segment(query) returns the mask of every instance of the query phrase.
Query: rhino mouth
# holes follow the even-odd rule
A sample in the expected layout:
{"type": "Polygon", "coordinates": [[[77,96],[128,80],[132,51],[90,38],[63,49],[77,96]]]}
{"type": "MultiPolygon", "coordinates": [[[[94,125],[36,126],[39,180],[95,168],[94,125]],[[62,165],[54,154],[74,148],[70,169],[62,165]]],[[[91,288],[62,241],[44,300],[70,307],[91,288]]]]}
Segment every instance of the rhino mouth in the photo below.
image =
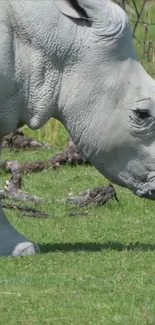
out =
{"type": "Polygon", "coordinates": [[[133,193],[134,194],[142,198],[146,198],[148,199],[155,200],[155,172],[151,172],[145,177],[146,178],[139,181],[138,181],[131,177],[122,177],[122,174],[120,178],[122,182],[122,184],[121,185],[126,187],[132,191],[133,193]]]}
{"type": "Polygon", "coordinates": [[[137,188],[133,190],[133,193],[140,197],[150,199],[155,200],[155,172],[150,172],[145,183],[142,183],[138,184],[137,188]]]}
{"type": "Polygon", "coordinates": [[[138,189],[135,193],[133,190],[133,193],[142,198],[145,198],[155,200],[155,189],[153,190],[143,191],[143,192],[139,190],[138,189]]]}

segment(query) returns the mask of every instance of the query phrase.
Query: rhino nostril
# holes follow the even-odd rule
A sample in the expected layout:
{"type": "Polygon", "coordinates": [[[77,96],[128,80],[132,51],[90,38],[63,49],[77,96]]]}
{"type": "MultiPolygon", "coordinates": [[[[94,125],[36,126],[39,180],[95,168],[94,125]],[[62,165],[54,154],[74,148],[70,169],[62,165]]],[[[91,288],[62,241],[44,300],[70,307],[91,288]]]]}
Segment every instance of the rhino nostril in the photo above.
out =
{"type": "Polygon", "coordinates": [[[155,190],[149,190],[149,196],[154,197],[155,197],[155,190]]]}

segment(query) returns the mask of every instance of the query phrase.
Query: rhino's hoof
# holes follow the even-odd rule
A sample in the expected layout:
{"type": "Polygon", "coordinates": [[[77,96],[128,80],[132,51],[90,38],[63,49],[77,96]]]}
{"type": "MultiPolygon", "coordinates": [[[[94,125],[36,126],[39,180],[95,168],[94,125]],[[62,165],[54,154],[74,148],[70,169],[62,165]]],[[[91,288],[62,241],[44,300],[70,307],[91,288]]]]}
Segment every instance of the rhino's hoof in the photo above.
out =
{"type": "Polygon", "coordinates": [[[19,256],[32,255],[36,254],[40,252],[39,246],[35,243],[29,242],[25,242],[17,244],[13,251],[12,255],[15,256],[19,256]]]}

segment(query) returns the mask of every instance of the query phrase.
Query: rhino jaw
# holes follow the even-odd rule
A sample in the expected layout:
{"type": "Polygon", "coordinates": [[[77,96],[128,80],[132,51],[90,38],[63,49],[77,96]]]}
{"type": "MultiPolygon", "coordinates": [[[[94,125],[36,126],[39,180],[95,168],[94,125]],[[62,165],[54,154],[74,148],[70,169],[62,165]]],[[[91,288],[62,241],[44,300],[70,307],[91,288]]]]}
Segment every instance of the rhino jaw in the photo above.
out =
{"type": "Polygon", "coordinates": [[[134,191],[133,192],[140,197],[145,198],[151,199],[154,200],[155,198],[155,172],[153,171],[148,174],[146,183],[144,183],[134,191]]]}

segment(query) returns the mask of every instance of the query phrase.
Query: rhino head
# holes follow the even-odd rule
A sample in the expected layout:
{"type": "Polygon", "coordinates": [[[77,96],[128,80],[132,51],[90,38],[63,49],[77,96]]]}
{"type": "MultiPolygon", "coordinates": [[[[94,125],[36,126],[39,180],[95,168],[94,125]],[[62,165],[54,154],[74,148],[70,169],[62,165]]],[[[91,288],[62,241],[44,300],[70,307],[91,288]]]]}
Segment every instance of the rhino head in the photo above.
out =
{"type": "Polygon", "coordinates": [[[120,7],[108,0],[81,0],[73,1],[58,0],[54,2],[61,14],[66,16],[66,22],[70,20],[72,25],[76,25],[80,30],[80,34],[83,39],[82,47],[78,54],[78,60],[75,64],[67,84],[60,95],[60,106],[62,107],[60,120],[65,124],[75,142],[83,153],[100,172],[113,182],[120,185],[128,188],[139,196],[154,199],[155,197],[155,82],[147,73],[138,60],[132,39],[132,35],[127,15],[120,7]]]}

